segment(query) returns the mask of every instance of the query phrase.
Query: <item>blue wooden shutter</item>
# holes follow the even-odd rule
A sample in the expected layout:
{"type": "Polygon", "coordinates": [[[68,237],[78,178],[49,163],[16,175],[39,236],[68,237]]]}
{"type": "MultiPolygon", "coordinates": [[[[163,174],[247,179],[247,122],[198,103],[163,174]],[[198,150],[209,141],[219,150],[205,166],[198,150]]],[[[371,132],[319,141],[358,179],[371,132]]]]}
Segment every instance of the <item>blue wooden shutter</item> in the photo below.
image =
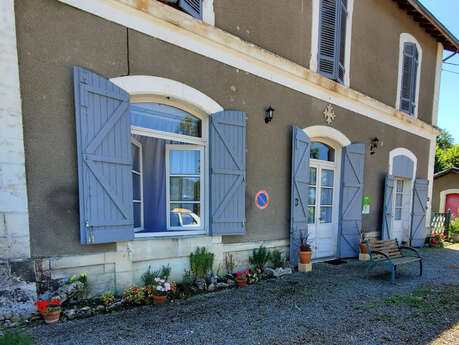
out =
{"type": "Polygon", "coordinates": [[[291,210],[290,229],[290,265],[298,265],[298,253],[300,245],[300,236],[302,233],[305,239],[308,232],[308,200],[309,178],[310,139],[302,129],[293,126],[292,137],[292,156],[291,179],[291,202],[290,206],[291,210]]]}
{"type": "Polygon", "coordinates": [[[202,19],[202,0],[179,0],[178,4],[180,8],[181,8],[186,12],[192,16],[199,19],[202,19]]]}
{"type": "Polygon", "coordinates": [[[345,71],[344,63],[345,59],[346,26],[347,22],[347,0],[321,0],[320,5],[319,41],[318,58],[318,72],[323,75],[338,82],[343,83],[345,71]]]}
{"type": "Polygon", "coordinates": [[[413,194],[412,216],[410,238],[410,245],[416,247],[423,247],[425,242],[426,232],[426,213],[427,209],[428,187],[429,181],[425,179],[416,179],[414,183],[413,194]]]}
{"type": "Polygon", "coordinates": [[[365,151],[365,144],[356,143],[343,147],[341,170],[340,210],[339,215],[338,240],[337,257],[350,257],[357,256],[359,252],[360,234],[362,226],[362,200],[364,177],[365,151]]]}
{"type": "Polygon", "coordinates": [[[211,115],[210,135],[210,213],[211,231],[213,235],[240,235],[245,233],[245,189],[246,151],[245,147],[246,137],[246,114],[240,111],[226,110],[211,115]]]}
{"type": "Polygon", "coordinates": [[[393,209],[393,204],[394,182],[394,175],[387,175],[385,179],[384,200],[383,210],[382,231],[381,238],[384,240],[393,239],[392,227],[394,210],[393,209]]]}
{"type": "Polygon", "coordinates": [[[74,67],[74,87],[79,184],[80,228],[80,238],[82,244],[88,244],[132,240],[134,237],[133,224],[131,161],[129,95],[123,90],[101,76],[80,67],[74,67]]]}
{"type": "Polygon", "coordinates": [[[411,115],[415,112],[416,96],[417,68],[418,68],[418,53],[416,45],[413,43],[404,43],[403,54],[402,77],[400,100],[400,110],[405,112],[411,115]]]}

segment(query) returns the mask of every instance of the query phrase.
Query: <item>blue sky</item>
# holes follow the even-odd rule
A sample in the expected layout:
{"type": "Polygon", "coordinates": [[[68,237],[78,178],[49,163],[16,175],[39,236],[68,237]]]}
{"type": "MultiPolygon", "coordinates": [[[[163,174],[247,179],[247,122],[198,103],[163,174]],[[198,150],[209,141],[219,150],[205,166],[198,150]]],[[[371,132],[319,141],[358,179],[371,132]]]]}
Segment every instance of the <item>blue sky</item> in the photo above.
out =
{"type": "MultiPolygon", "coordinates": [[[[438,126],[445,129],[453,135],[456,144],[459,144],[459,54],[457,54],[448,60],[443,65],[441,79],[439,107],[439,117],[438,126]],[[457,74],[445,71],[446,70],[457,72],[457,74]]],[[[445,27],[457,37],[459,37],[459,20],[457,19],[459,14],[459,0],[419,0],[445,27]]],[[[448,51],[444,51],[444,58],[452,53],[448,51]]]]}

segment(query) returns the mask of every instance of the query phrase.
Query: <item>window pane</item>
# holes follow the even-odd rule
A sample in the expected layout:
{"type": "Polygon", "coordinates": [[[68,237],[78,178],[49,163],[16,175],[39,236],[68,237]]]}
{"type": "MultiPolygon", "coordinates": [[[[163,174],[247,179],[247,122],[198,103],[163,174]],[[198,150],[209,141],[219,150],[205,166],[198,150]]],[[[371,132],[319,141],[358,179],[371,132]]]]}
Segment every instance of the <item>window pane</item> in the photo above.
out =
{"type": "Polygon", "coordinates": [[[308,207],[308,224],[314,224],[315,222],[315,207],[308,207]]]}
{"type": "Polygon", "coordinates": [[[133,144],[131,144],[132,163],[132,170],[134,170],[138,172],[140,172],[140,163],[139,156],[140,151],[138,146],[133,144]]]}
{"type": "Polygon", "coordinates": [[[200,201],[200,177],[171,177],[170,182],[170,201],[200,201]]]}
{"type": "Polygon", "coordinates": [[[200,225],[200,203],[193,204],[189,203],[170,203],[170,227],[195,227],[200,225]]]}
{"type": "Polygon", "coordinates": [[[403,181],[398,180],[397,182],[397,186],[396,191],[401,193],[402,191],[403,193],[403,181]]]}
{"type": "Polygon", "coordinates": [[[309,192],[308,205],[315,205],[316,199],[316,188],[314,187],[309,187],[309,192]]]}
{"type": "Polygon", "coordinates": [[[201,137],[201,120],[194,116],[180,109],[170,106],[162,104],[145,102],[146,103],[139,103],[131,104],[131,123],[135,126],[179,134],[197,137],[201,137]]]}
{"type": "Polygon", "coordinates": [[[315,168],[310,167],[309,184],[312,185],[316,185],[316,181],[317,169],[315,168]]]}
{"type": "Polygon", "coordinates": [[[333,201],[333,189],[331,188],[321,188],[321,205],[332,205],[333,201]]]}
{"type": "Polygon", "coordinates": [[[133,212],[134,224],[134,228],[138,228],[141,227],[141,204],[137,202],[134,202],[133,205],[133,212]]]}
{"type": "Polygon", "coordinates": [[[395,208],[395,220],[401,220],[401,215],[402,209],[400,208],[395,208]]]}
{"type": "Polygon", "coordinates": [[[133,186],[133,200],[140,200],[141,198],[141,188],[140,179],[140,175],[133,173],[132,172],[133,186]]]}
{"type": "Polygon", "coordinates": [[[200,175],[200,151],[196,150],[171,150],[169,155],[170,163],[170,174],[175,175],[200,175]]]}
{"type": "Polygon", "coordinates": [[[311,145],[310,154],[310,158],[315,159],[334,162],[335,158],[335,150],[331,147],[325,144],[318,142],[312,142],[311,145]]]}
{"type": "Polygon", "coordinates": [[[320,223],[331,223],[332,221],[332,208],[330,207],[321,207],[320,210],[320,223]]]}
{"type": "Polygon", "coordinates": [[[402,194],[398,193],[396,195],[396,199],[395,206],[397,207],[401,207],[402,205],[402,194]]]}
{"type": "Polygon", "coordinates": [[[332,170],[323,169],[322,171],[321,178],[321,184],[322,186],[333,187],[333,183],[334,171],[332,170]]]}

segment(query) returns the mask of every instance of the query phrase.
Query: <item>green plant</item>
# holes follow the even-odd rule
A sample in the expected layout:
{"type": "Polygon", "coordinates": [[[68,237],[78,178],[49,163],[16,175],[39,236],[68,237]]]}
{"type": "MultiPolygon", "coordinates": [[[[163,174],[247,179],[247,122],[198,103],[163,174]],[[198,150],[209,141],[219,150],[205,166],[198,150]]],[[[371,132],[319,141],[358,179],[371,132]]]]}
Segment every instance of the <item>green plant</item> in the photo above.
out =
{"type": "Polygon", "coordinates": [[[156,271],[151,271],[151,266],[149,266],[147,271],[141,276],[141,278],[145,286],[155,285],[155,281],[154,279],[158,277],[165,280],[168,280],[171,272],[171,268],[169,264],[166,266],[162,265],[161,269],[155,270],[156,271]]]}
{"type": "Polygon", "coordinates": [[[140,287],[134,286],[130,288],[125,290],[123,295],[124,297],[124,301],[128,304],[141,304],[145,303],[146,299],[146,289],[143,287],[140,287]]]}
{"type": "Polygon", "coordinates": [[[449,227],[449,231],[452,233],[459,233],[459,220],[453,220],[452,222],[451,220],[449,227]]]}
{"type": "Polygon", "coordinates": [[[114,292],[108,291],[104,293],[99,297],[99,299],[104,305],[108,305],[114,302],[115,298],[115,297],[113,293],[114,292]]]}
{"type": "Polygon", "coordinates": [[[207,251],[205,247],[198,248],[197,247],[195,252],[190,254],[190,267],[194,278],[205,278],[206,275],[212,271],[214,259],[214,254],[207,251]]]}
{"type": "Polygon", "coordinates": [[[313,251],[312,250],[310,244],[308,243],[308,239],[309,235],[308,232],[305,237],[304,237],[302,233],[300,235],[300,251],[305,252],[313,251]]]}
{"type": "Polygon", "coordinates": [[[242,271],[236,272],[236,280],[244,280],[248,279],[249,271],[250,270],[244,270],[246,271],[242,271]]]}
{"type": "Polygon", "coordinates": [[[191,271],[189,270],[185,270],[184,273],[183,277],[182,284],[186,286],[191,286],[193,284],[193,280],[191,271]]]}
{"type": "Polygon", "coordinates": [[[282,268],[284,265],[284,259],[281,251],[277,249],[276,249],[271,252],[271,256],[270,260],[274,267],[275,268],[282,268]]]}
{"type": "Polygon", "coordinates": [[[23,331],[20,331],[16,330],[14,331],[10,331],[6,332],[3,336],[0,336],[0,345],[32,345],[33,341],[30,335],[29,335],[23,331]]]}
{"type": "Polygon", "coordinates": [[[78,277],[74,274],[66,283],[67,284],[71,284],[77,281],[80,281],[82,284],[83,282],[83,287],[80,298],[81,297],[82,297],[86,298],[88,294],[89,289],[89,285],[87,277],[87,273],[83,272],[78,277]]]}
{"type": "Polygon", "coordinates": [[[270,259],[271,255],[267,248],[262,245],[261,244],[259,248],[254,248],[253,251],[252,256],[249,257],[249,262],[252,266],[261,270],[264,268],[270,259]]]}
{"type": "Polygon", "coordinates": [[[228,274],[232,274],[234,271],[235,267],[237,264],[236,260],[233,255],[234,254],[226,253],[224,258],[224,262],[227,273],[228,274]]]}

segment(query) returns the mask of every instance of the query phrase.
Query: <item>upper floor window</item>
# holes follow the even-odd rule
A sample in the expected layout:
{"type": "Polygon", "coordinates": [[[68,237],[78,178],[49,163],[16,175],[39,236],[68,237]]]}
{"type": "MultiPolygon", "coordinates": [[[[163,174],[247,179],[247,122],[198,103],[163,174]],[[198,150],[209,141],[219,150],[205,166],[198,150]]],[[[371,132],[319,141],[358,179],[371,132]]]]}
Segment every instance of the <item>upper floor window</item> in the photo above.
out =
{"type": "Polygon", "coordinates": [[[318,58],[318,66],[317,71],[321,74],[340,83],[344,83],[346,68],[346,34],[348,22],[348,0],[320,0],[319,13],[319,27],[318,58]]]}
{"type": "Polygon", "coordinates": [[[398,80],[398,93],[396,107],[400,110],[412,116],[417,117],[417,108],[419,92],[420,72],[420,68],[422,53],[421,47],[414,37],[408,34],[402,33],[400,40],[399,67],[398,80]]]}
{"type": "Polygon", "coordinates": [[[167,4],[173,7],[178,8],[194,17],[198,19],[202,19],[202,4],[203,0],[159,0],[159,1],[167,4]]]}

